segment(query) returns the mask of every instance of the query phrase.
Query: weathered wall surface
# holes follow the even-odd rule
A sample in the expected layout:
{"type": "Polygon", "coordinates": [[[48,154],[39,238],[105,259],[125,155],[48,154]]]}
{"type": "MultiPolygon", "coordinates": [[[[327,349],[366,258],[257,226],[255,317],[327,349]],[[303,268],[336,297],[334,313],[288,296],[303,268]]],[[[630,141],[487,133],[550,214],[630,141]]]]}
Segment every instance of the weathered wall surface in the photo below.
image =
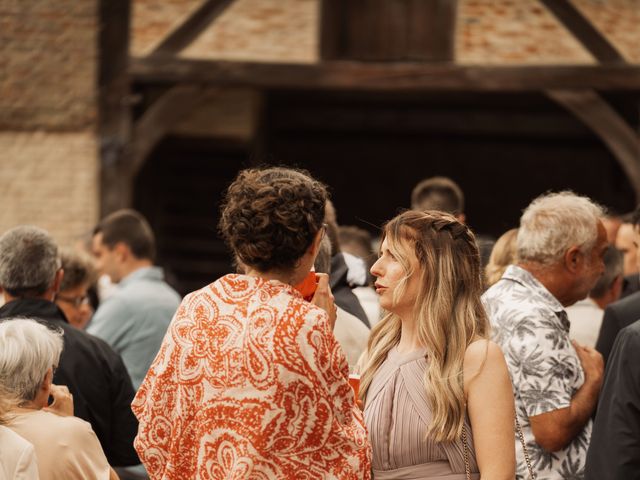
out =
{"type": "Polygon", "coordinates": [[[0,77],[0,130],[31,129],[75,130],[84,129],[92,125],[96,116],[95,88],[96,66],[97,0],[3,0],[0,4],[0,77]]]}
{"type": "Polygon", "coordinates": [[[2,157],[0,181],[0,196],[2,203],[0,210],[0,231],[25,223],[37,225],[51,232],[60,244],[70,245],[91,228],[96,220],[98,212],[95,160],[96,145],[93,133],[1,132],[0,137],[0,150],[2,157]]]}
{"type": "Polygon", "coordinates": [[[98,217],[98,162],[95,129],[97,115],[96,88],[97,60],[97,0],[2,0],[0,7],[0,233],[13,226],[26,223],[38,225],[49,230],[60,243],[69,243],[90,229],[98,217]]]}

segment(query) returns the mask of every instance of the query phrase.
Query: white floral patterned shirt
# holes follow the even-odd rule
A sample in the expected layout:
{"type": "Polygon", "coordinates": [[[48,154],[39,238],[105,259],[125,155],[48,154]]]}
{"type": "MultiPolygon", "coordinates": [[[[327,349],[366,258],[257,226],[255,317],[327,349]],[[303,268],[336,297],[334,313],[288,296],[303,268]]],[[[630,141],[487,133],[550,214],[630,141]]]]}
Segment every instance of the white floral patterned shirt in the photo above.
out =
{"type": "MultiPolygon", "coordinates": [[[[584,468],[592,427],[591,419],[566,448],[552,453],[545,451],[536,443],[530,426],[529,417],[568,407],[572,398],[584,382],[584,373],[578,356],[570,341],[568,316],[560,302],[529,272],[512,264],[505,272],[501,279],[483,295],[483,301],[492,324],[494,341],[501,346],[508,365],[513,386],[517,414],[521,424],[534,471],[538,480],[580,479],[584,477],[584,468]]],[[[519,440],[516,435],[517,479],[528,479],[529,475],[519,440]]]]}

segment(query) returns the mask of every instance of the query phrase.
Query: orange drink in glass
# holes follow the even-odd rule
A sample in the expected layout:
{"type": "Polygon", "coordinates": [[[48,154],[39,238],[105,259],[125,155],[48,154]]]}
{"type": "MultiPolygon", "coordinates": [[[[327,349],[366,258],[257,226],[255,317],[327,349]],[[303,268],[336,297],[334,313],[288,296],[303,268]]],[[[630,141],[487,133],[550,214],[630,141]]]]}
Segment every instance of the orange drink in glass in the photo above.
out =
{"type": "Polygon", "coordinates": [[[356,403],[358,399],[360,380],[360,375],[358,365],[349,366],[349,378],[348,380],[351,387],[353,389],[356,401],[356,403]]]}

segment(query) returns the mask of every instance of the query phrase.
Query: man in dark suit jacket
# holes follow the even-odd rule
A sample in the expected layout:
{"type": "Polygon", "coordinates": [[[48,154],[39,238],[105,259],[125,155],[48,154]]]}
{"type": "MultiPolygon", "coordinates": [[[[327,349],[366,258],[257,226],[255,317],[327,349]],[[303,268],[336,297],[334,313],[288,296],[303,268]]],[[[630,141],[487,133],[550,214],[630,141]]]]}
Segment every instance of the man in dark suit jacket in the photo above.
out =
{"type": "Polygon", "coordinates": [[[600,396],[598,410],[594,425],[587,457],[586,470],[586,480],[640,480],[640,371],[637,367],[640,362],[640,320],[620,331],[613,347],[610,360],[607,366],[603,388],[600,396]]]}
{"type": "Polygon", "coordinates": [[[622,329],[634,323],[635,321],[640,320],[640,291],[633,294],[609,305],[605,310],[602,324],[595,348],[603,355],[605,362],[607,362],[616,337],[622,329]]]}
{"type": "Polygon", "coordinates": [[[64,273],[60,266],[57,246],[46,231],[32,226],[22,226],[11,229],[0,237],[0,290],[6,303],[0,309],[0,319],[11,319],[17,317],[28,317],[39,321],[51,327],[63,330],[64,349],[53,379],[55,384],[66,385],[73,396],[74,415],[90,423],[111,466],[129,466],[141,463],[132,445],[137,431],[138,423],[130,407],[135,392],[121,357],[105,342],[70,325],[62,311],[53,301],[58,290],[64,273]]]}
{"type": "MultiPolygon", "coordinates": [[[[608,306],[605,310],[603,320],[598,339],[596,343],[596,349],[602,354],[606,363],[616,337],[619,331],[640,319],[640,292],[635,292],[608,306]]],[[[640,244],[640,205],[633,213],[631,219],[635,236],[634,243],[636,250],[640,244]]],[[[636,261],[640,268],[640,255],[636,255],[636,261]]]]}

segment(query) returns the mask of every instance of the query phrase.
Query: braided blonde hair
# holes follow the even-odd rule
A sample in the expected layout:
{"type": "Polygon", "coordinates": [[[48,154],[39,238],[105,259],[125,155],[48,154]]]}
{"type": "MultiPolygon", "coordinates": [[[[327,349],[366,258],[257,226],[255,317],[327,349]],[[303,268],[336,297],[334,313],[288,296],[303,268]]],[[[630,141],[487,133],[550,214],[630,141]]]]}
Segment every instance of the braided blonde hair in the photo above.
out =
{"type": "MultiPolygon", "coordinates": [[[[415,300],[414,317],[418,323],[418,340],[427,348],[428,364],[424,379],[424,385],[434,418],[425,433],[440,442],[452,441],[460,437],[465,419],[465,400],[463,386],[463,366],[466,349],[472,341],[489,336],[489,323],[480,299],[483,286],[479,252],[473,233],[451,215],[435,211],[407,211],[397,216],[385,225],[383,233],[391,251],[405,269],[406,274],[394,291],[394,302],[404,294],[408,280],[414,273],[420,275],[421,289],[415,300]],[[411,246],[421,268],[417,273],[410,270],[406,250],[411,246]]],[[[388,314],[373,328],[368,343],[367,354],[363,357],[360,390],[360,397],[364,402],[375,373],[387,357],[388,352],[399,342],[401,333],[401,319],[393,313],[388,314]]]]}

